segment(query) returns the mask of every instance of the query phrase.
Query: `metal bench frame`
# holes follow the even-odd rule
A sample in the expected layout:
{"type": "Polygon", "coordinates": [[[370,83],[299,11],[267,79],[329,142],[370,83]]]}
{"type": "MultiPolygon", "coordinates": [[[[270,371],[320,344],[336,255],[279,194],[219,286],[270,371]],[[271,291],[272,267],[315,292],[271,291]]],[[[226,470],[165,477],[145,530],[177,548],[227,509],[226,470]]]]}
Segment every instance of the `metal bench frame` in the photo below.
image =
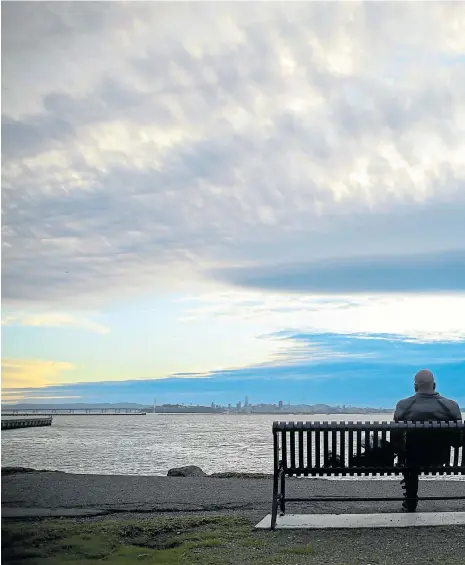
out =
{"type": "MultiPolygon", "coordinates": [[[[423,475],[454,475],[465,474],[465,456],[464,435],[465,426],[463,422],[337,422],[273,422],[274,473],[271,529],[275,528],[278,511],[284,516],[287,502],[383,501],[403,501],[406,497],[326,497],[292,498],[286,497],[285,478],[293,476],[347,476],[399,475],[406,471],[416,471],[423,475]],[[401,433],[413,430],[430,430],[460,430],[461,438],[459,447],[451,447],[449,463],[441,466],[407,467],[400,458],[391,466],[369,467],[349,466],[350,457],[361,455],[363,449],[367,449],[371,438],[375,449],[379,445],[381,440],[389,441],[391,432],[401,433]],[[341,466],[324,466],[330,455],[340,457],[341,466]]],[[[444,496],[440,497],[419,497],[418,500],[454,500],[465,499],[465,496],[444,496]]]]}

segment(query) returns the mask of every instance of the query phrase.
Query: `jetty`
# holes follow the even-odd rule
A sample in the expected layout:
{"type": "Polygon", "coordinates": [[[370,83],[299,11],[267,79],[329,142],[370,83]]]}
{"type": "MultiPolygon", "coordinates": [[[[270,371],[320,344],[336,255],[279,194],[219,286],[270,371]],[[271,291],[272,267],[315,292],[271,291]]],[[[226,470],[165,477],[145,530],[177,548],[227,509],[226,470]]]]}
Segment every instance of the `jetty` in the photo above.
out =
{"type": "Polygon", "coordinates": [[[121,408],[101,409],[97,409],[92,409],[21,409],[23,410],[10,409],[2,411],[2,416],[58,416],[103,416],[146,415],[146,412],[138,409],[121,408]]]}
{"type": "Polygon", "coordinates": [[[34,427],[51,426],[53,418],[51,415],[47,417],[35,418],[25,418],[3,419],[2,417],[1,424],[1,430],[14,429],[21,428],[34,427]]]}

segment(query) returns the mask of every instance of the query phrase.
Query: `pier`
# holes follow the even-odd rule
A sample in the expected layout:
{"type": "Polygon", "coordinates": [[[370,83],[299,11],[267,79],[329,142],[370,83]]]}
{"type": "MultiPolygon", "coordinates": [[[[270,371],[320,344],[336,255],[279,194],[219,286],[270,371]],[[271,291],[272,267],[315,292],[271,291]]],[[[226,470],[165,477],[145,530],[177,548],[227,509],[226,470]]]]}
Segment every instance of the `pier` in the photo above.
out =
{"type": "Polygon", "coordinates": [[[1,419],[1,430],[22,428],[33,427],[51,426],[53,418],[52,416],[47,416],[49,417],[35,418],[1,419]]]}
{"type": "Polygon", "coordinates": [[[2,416],[53,416],[57,415],[64,416],[112,416],[135,415],[146,415],[147,412],[136,409],[117,408],[115,409],[38,409],[37,410],[31,409],[25,409],[19,410],[11,409],[2,411],[2,416]]]}

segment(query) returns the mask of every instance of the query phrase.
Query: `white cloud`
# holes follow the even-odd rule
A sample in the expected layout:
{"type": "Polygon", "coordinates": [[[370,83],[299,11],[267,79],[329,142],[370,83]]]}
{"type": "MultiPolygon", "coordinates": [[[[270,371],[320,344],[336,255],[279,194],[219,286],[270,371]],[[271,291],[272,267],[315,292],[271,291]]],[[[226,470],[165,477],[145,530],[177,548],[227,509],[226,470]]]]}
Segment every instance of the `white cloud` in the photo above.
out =
{"type": "Polygon", "coordinates": [[[260,324],[271,332],[287,329],[297,331],[363,334],[397,334],[403,337],[426,341],[445,340],[465,340],[465,295],[437,295],[403,296],[397,295],[349,296],[329,296],[289,295],[236,291],[201,295],[189,298],[186,319],[204,321],[213,318],[253,324],[260,324]]]}
{"type": "Polygon", "coordinates": [[[26,303],[89,305],[132,290],[183,288],[211,278],[211,269],[274,262],[380,254],[398,254],[448,250],[463,244],[465,203],[465,44],[463,33],[465,13],[460,4],[370,3],[281,3],[260,4],[72,3],[12,3],[4,8],[3,77],[3,282],[5,301],[20,307],[26,303]]]}

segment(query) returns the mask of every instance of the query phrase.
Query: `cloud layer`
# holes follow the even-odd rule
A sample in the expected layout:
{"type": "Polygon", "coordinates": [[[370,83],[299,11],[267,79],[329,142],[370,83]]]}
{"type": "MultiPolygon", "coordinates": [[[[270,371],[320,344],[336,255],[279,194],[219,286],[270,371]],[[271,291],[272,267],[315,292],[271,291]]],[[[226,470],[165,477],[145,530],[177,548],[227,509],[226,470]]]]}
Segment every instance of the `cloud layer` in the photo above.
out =
{"type": "Polygon", "coordinates": [[[465,250],[456,252],[445,252],[423,255],[384,257],[354,257],[329,260],[305,264],[282,264],[260,267],[249,267],[223,270],[218,273],[220,277],[239,286],[275,291],[285,291],[305,293],[328,293],[351,294],[359,292],[438,292],[465,291],[465,250]]]}
{"type": "Polygon", "coordinates": [[[3,8],[3,100],[2,117],[3,295],[7,306],[64,305],[71,307],[95,306],[130,292],[191,287],[198,283],[238,284],[276,290],[331,291],[448,290],[463,291],[465,234],[465,43],[463,36],[465,12],[460,4],[305,3],[235,4],[91,3],[8,3],[3,8]],[[424,264],[415,255],[434,253],[424,264]]]}
{"type": "Polygon", "coordinates": [[[228,292],[204,294],[184,299],[186,306],[186,314],[183,319],[187,322],[211,323],[212,320],[221,320],[225,323],[240,322],[244,327],[248,324],[261,326],[268,329],[269,335],[264,336],[265,339],[273,338],[273,332],[288,331],[294,332],[302,331],[319,333],[330,332],[341,334],[380,334],[387,333],[418,341],[444,341],[465,342],[465,295],[431,294],[418,294],[414,296],[399,294],[378,294],[337,297],[328,295],[322,296],[294,293],[279,293],[237,290],[228,292]]]}

